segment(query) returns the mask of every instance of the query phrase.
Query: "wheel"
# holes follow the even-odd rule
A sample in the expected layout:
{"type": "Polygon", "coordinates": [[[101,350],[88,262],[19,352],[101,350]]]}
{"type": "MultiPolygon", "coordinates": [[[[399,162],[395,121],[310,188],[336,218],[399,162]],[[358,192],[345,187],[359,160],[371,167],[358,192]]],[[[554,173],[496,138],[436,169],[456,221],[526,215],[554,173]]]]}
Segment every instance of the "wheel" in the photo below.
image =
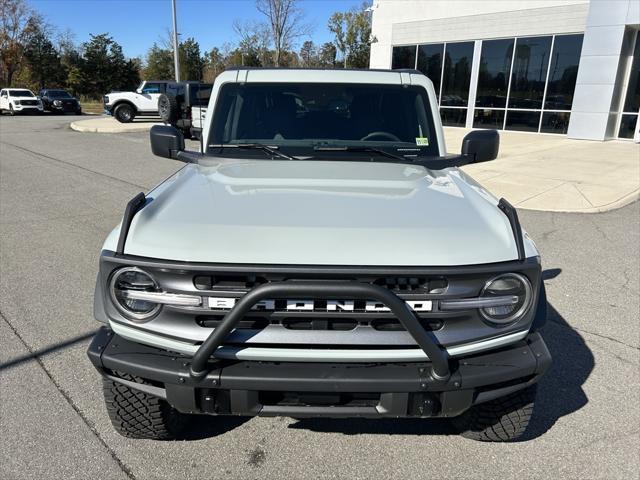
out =
{"type": "MultiPolygon", "coordinates": [[[[112,424],[117,432],[126,437],[142,439],[169,440],[174,439],[188,425],[188,417],[174,409],[164,400],[130,388],[122,384],[103,378],[103,390],[107,411],[112,424]]],[[[118,374],[124,379],[140,383],[145,383],[142,379],[125,374],[118,374]]]]}
{"type": "Polygon", "coordinates": [[[130,123],[135,117],[135,113],[134,109],[131,105],[127,104],[120,104],[115,108],[114,112],[114,116],[119,122],[124,123],[130,123]]]}
{"type": "Polygon", "coordinates": [[[160,94],[158,101],[158,109],[159,115],[163,121],[168,124],[174,124],[178,117],[178,113],[179,108],[177,100],[175,96],[168,94],[160,94]]]}
{"type": "Polygon", "coordinates": [[[529,423],[533,410],[536,391],[536,385],[534,385],[500,398],[474,406],[462,415],[452,420],[454,425],[461,433],[463,437],[479,441],[494,442],[503,442],[516,440],[524,433],[529,423]]]}
{"type": "Polygon", "coordinates": [[[82,115],[82,111],[83,110],[79,109],[75,111],[75,114],[78,115],[82,115]]]}

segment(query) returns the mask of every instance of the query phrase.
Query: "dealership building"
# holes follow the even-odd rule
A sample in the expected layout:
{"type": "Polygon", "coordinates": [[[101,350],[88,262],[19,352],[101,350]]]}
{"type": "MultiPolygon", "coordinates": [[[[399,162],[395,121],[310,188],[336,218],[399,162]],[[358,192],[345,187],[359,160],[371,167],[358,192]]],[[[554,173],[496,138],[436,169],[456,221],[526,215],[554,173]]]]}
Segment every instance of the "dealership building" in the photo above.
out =
{"type": "Polygon", "coordinates": [[[376,38],[371,49],[371,68],[417,68],[431,79],[438,97],[443,124],[447,126],[489,128],[566,135],[570,138],[600,140],[635,137],[639,128],[640,89],[640,0],[373,0],[372,34],[376,38]]]}

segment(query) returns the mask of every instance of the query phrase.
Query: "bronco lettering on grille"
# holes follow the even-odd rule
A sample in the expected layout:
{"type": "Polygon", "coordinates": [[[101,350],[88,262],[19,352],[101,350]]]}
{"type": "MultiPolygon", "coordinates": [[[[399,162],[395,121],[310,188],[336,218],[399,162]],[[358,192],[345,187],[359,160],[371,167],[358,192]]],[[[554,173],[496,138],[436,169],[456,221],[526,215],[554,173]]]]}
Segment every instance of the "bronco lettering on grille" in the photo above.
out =
{"type": "MultiPolygon", "coordinates": [[[[351,300],[329,300],[321,303],[315,300],[286,300],[286,305],[279,310],[286,311],[327,311],[331,312],[340,311],[351,312],[355,311],[355,301],[351,300]]],[[[209,308],[219,310],[229,310],[234,307],[239,298],[212,297],[208,297],[208,304],[209,308]]],[[[432,310],[432,300],[414,300],[405,302],[411,309],[417,312],[427,312],[432,310]]],[[[386,312],[390,311],[388,307],[381,303],[373,301],[366,301],[363,308],[367,312],[386,312]]],[[[256,304],[253,308],[255,310],[271,311],[276,310],[276,304],[275,300],[265,300],[256,304]]]]}

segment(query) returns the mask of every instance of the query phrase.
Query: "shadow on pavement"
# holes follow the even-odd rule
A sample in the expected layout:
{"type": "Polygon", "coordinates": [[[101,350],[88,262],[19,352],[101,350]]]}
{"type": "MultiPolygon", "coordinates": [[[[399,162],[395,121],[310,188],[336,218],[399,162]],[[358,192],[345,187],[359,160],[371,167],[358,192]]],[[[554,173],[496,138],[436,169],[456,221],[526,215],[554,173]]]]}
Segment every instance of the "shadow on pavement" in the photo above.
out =
{"type": "Polygon", "coordinates": [[[175,440],[189,441],[205,439],[221,435],[237,428],[251,419],[253,417],[227,416],[191,415],[189,427],[175,440]]]}
{"type": "Polygon", "coordinates": [[[0,371],[10,368],[46,355],[52,353],[71,347],[86,340],[92,338],[96,332],[95,330],[85,334],[70,338],[70,339],[57,343],[35,351],[34,352],[13,358],[5,362],[0,364],[0,371]]]}

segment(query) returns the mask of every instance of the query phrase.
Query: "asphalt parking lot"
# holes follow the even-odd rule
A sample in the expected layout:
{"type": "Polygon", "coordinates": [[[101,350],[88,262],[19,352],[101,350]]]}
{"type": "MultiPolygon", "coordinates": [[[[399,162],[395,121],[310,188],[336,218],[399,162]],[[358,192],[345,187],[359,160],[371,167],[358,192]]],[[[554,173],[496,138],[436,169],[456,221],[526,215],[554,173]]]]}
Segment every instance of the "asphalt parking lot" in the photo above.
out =
{"type": "Polygon", "coordinates": [[[74,117],[1,117],[0,126],[0,479],[56,478],[81,479],[347,478],[352,479],[391,478],[637,478],[640,470],[640,316],[639,281],[640,209],[638,203],[605,214],[572,214],[520,211],[521,220],[543,254],[550,315],[544,334],[555,363],[541,383],[534,418],[525,440],[510,444],[483,444],[457,437],[445,421],[301,420],[198,417],[188,437],[176,442],[159,442],[125,439],[114,432],[104,409],[99,377],[84,354],[91,335],[99,325],[92,319],[92,301],[98,254],[105,236],[120,221],[125,203],[138,192],[149,189],[182,166],[177,162],[151,156],[147,134],[91,134],[74,132],[67,126],[74,117]]]}

